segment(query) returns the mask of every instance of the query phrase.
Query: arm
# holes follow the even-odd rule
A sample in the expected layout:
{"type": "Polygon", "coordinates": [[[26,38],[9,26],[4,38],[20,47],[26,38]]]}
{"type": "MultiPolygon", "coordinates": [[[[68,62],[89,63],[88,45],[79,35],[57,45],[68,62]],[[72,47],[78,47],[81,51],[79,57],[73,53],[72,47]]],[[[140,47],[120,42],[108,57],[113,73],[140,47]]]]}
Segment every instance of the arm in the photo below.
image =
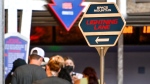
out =
{"type": "Polygon", "coordinates": [[[17,84],[17,82],[16,73],[14,71],[14,74],[12,76],[11,84],[17,84]]]}
{"type": "Polygon", "coordinates": [[[75,81],[74,80],[74,84],[80,84],[80,79],[79,79],[75,81]]]}

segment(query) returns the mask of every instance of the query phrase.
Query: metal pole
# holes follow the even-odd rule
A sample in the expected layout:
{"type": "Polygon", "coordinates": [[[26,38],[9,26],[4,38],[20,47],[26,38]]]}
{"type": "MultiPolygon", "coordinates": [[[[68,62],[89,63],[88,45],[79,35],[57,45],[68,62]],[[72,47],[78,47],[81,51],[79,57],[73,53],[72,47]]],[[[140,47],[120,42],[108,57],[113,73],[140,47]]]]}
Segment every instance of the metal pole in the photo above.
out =
{"type": "Polygon", "coordinates": [[[0,0],[0,31],[1,29],[0,34],[0,68],[1,66],[0,71],[0,84],[5,84],[4,79],[4,23],[5,19],[4,16],[5,18],[4,13],[5,15],[4,10],[4,0],[0,0]]]}
{"type": "Polygon", "coordinates": [[[104,63],[105,59],[104,58],[107,51],[109,47],[96,47],[96,51],[97,50],[100,57],[100,84],[104,84],[104,65],[105,61],[104,63]]]}
{"type": "Polygon", "coordinates": [[[100,47],[100,84],[104,84],[104,47],[100,47]]]}
{"type": "Polygon", "coordinates": [[[123,35],[122,33],[118,41],[118,84],[123,84],[123,35]]]}
{"type": "MultiPolygon", "coordinates": [[[[124,58],[123,53],[123,35],[122,33],[118,41],[118,84],[123,84],[123,56],[124,58]]],[[[127,1],[128,0],[117,0],[117,4],[119,8],[121,13],[125,19],[128,17],[127,12],[127,3],[126,5],[127,1]]]]}
{"type": "MultiPolygon", "coordinates": [[[[123,84],[123,35],[122,33],[118,41],[118,84],[123,84]]],[[[117,4],[119,8],[121,13],[124,17],[125,19],[127,17],[126,10],[126,0],[117,0],[117,4]]]]}

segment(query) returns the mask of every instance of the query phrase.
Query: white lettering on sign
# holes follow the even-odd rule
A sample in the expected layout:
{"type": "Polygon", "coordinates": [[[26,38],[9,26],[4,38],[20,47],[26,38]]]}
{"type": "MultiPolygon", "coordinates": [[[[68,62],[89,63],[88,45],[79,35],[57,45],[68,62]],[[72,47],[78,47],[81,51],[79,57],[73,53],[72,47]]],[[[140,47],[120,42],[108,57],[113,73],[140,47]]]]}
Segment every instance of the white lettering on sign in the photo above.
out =
{"type": "Polygon", "coordinates": [[[73,15],[75,13],[72,11],[62,11],[62,15],[73,15]]]}
{"type": "MultiPolygon", "coordinates": [[[[8,63],[11,64],[17,59],[15,58],[19,58],[23,59],[25,55],[25,53],[13,53],[9,52],[8,55],[9,56],[8,59],[8,63]]],[[[10,65],[10,67],[11,67],[11,66],[10,65]]]]}
{"type": "Polygon", "coordinates": [[[111,9],[108,8],[108,6],[98,6],[97,9],[94,9],[94,12],[111,12],[111,9]]]}
{"type": "Polygon", "coordinates": [[[17,45],[11,44],[5,44],[5,49],[8,50],[20,50],[24,48],[24,45],[20,44],[15,44],[17,45]]]}

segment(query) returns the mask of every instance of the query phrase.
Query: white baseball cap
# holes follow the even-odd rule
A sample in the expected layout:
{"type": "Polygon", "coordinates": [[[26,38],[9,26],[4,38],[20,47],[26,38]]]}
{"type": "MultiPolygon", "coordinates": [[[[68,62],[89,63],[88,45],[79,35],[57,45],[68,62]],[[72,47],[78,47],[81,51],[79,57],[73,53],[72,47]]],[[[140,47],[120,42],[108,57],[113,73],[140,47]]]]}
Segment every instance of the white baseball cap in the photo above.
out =
{"type": "Polygon", "coordinates": [[[44,62],[41,63],[41,65],[46,65],[49,61],[49,57],[44,57],[44,62]]]}
{"type": "Polygon", "coordinates": [[[44,50],[42,48],[38,47],[35,47],[31,49],[30,55],[35,53],[32,52],[36,50],[38,52],[36,54],[42,57],[43,59],[45,55],[45,54],[44,50]]]}

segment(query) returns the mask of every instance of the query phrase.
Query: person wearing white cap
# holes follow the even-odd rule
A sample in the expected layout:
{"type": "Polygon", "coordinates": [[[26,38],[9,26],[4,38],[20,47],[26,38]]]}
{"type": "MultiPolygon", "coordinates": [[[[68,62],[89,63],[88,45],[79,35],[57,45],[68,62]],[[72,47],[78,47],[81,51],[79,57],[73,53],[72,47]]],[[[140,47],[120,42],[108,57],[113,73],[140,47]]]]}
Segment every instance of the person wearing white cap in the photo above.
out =
{"type": "Polygon", "coordinates": [[[34,83],[34,81],[42,79],[47,77],[45,70],[41,67],[40,66],[43,61],[43,59],[45,55],[45,53],[43,49],[38,47],[33,47],[35,48],[32,48],[30,53],[29,60],[29,64],[18,67],[15,71],[12,78],[11,84],[32,84],[33,81],[34,83]]]}
{"type": "Polygon", "coordinates": [[[35,48],[32,48],[30,53],[29,60],[30,61],[29,64],[35,64],[40,66],[42,64],[45,54],[44,50],[43,49],[38,47],[33,47],[35,48]],[[38,59],[40,60],[37,60],[38,59]]]}

